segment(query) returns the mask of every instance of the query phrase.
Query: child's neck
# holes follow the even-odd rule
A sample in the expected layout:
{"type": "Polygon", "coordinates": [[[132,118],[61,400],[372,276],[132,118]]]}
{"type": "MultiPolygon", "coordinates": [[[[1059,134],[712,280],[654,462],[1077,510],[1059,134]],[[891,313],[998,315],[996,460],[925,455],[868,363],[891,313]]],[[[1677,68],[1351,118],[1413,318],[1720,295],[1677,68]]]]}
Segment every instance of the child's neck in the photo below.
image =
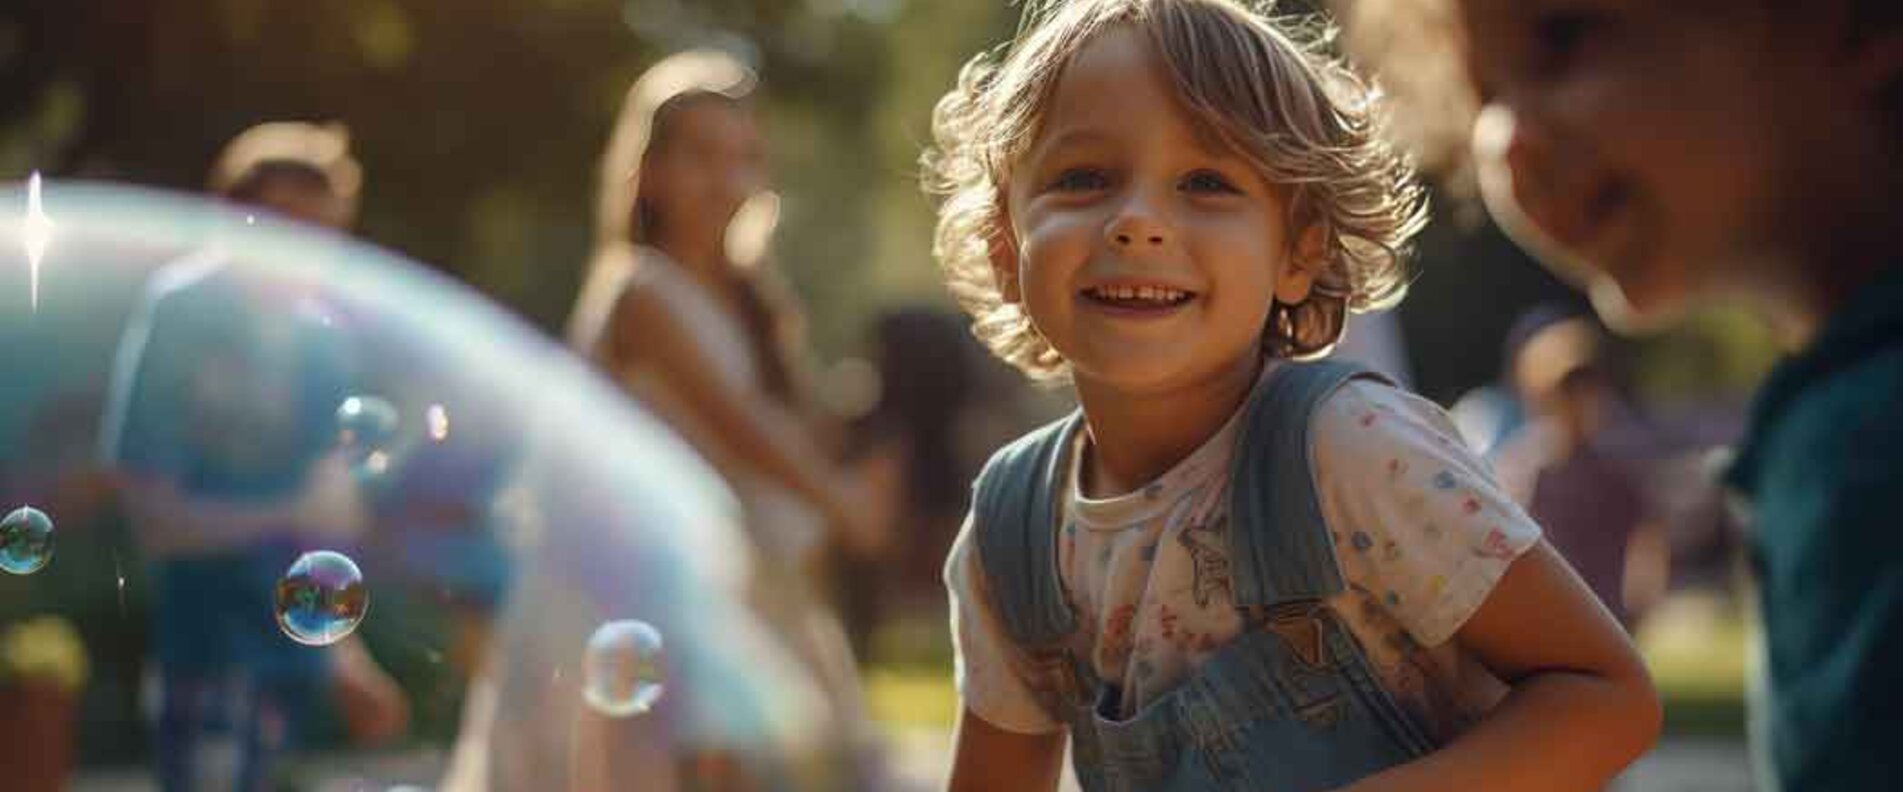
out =
{"type": "Polygon", "coordinates": [[[1849,175],[1832,182],[1832,202],[1819,201],[1821,217],[1812,222],[1816,230],[1800,238],[1783,261],[1783,288],[1769,301],[1773,306],[1770,311],[1787,346],[1795,350],[1809,347],[1829,320],[1865,287],[1903,263],[1903,212],[1899,212],[1894,198],[1903,188],[1903,154],[1894,150],[1895,143],[1886,143],[1856,160],[1860,165],[1849,175]]]}
{"type": "Polygon", "coordinates": [[[1903,263],[1894,251],[1898,249],[1891,243],[1871,246],[1857,252],[1836,256],[1818,256],[1803,264],[1795,266],[1790,286],[1771,297],[1760,295],[1759,306],[1769,316],[1783,345],[1792,351],[1808,348],[1833,315],[1852,299],[1864,287],[1903,263]]]}
{"type": "Polygon", "coordinates": [[[1091,441],[1081,468],[1080,488],[1086,497],[1103,498],[1131,492],[1162,476],[1216,434],[1243,403],[1264,366],[1261,356],[1253,356],[1202,380],[1160,392],[1132,393],[1079,376],[1075,385],[1091,441]]]}

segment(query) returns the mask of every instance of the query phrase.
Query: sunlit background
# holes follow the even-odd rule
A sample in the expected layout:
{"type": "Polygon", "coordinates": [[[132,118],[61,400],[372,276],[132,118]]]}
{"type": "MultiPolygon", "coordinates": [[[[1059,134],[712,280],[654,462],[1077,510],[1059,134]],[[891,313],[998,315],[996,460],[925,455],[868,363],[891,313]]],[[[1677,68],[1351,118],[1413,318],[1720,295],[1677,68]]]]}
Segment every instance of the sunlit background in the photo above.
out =
{"type": "MultiPolygon", "coordinates": [[[[383,331],[450,365],[398,375],[400,386],[333,404],[341,444],[371,443],[352,464],[364,470],[403,463],[374,440],[399,425],[420,448],[458,437],[465,425],[452,398],[424,393],[439,374],[473,388],[500,416],[488,425],[545,440],[521,453],[563,471],[588,466],[570,421],[622,422],[637,441],[649,427],[597,382],[583,395],[538,392],[589,377],[557,344],[592,246],[597,161],[628,85],[662,55],[695,45],[722,49],[756,67],[781,221],[767,265],[786,277],[804,308],[798,364],[834,422],[862,427],[883,400],[917,386],[877,341],[904,337],[906,322],[956,324],[929,251],[933,214],[915,176],[933,105],[969,55],[1010,35],[1017,9],[997,0],[334,0],[25,0],[0,8],[0,329],[7,367],[0,382],[0,508],[30,539],[42,510],[57,540],[43,569],[26,543],[0,576],[0,768],[51,765],[42,789],[152,789],[153,625],[164,623],[151,566],[97,462],[115,354],[149,278],[177,256],[216,237],[265,281],[313,268],[373,317],[400,317],[383,331]],[[230,137],[260,121],[340,121],[365,172],[359,236],[392,255],[165,197],[124,197],[99,182],[201,192],[207,167],[230,137]]],[[[1668,740],[1630,783],[1634,789],[1744,789],[1745,624],[1732,571],[1736,537],[1710,526],[1709,501],[1679,495],[1701,489],[1712,451],[1732,442],[1749,392],[1776,354],[1766,331],[1745,315],[1714,309],[1667,336],[1613,343],[1607,357],[1650,433],[1645,462],[1675,556],[1667,595],[1636,627],[1667,700],[1668,740]]],[[[534,572],[522,555],[451,543],[411,546],[412,579],[379,576],[405,558],[399,530],[356,557],[372,604],[354,634],[407,697],[408,722],[399,738],[360,751],[335,712],[312,714],[310,746],[286,777],[292,787],[349,789],[441,784],[471,710],[471,669],[507,621],[502,587],[534,572]]],[[[1398,312],[1404,377],[1447,407],[1502,376],[1509,327],[1532,307],[1577,299],[1492,230],[1477,207],[1445,197],[1422,244],[1419,279],[1398,312]]],[[[915,536],[896,523],[894,573],[853,578],[828,593],[846,623],[894,785],[931,785],[943,771],[954,700],[944,606],[934,573],[944,536],[915,536]]],[[[989,447],[1065,409],[1060,395],[1031,391],[969,341],[952,348],[970,367],[976,399],[960,407],[954,465],[967,478],[989,447]]],[[[638,681],[654,644],[701,644],[685,610],[630,626],[614,612],[589,617],[605,634],[572,627],[576,675],[590,646],[638,681]]],[[[293,554],[270,576],[295,608],[301,584],[341,593],[351,574],[333,559],[293,554]]],[[[627,680],[595,710],[640,715],[652,690],[627,680]]],[[[561,498],[565,507],[645,510],[637,495],[561,498]]],[[[338,626],[278,613],[293,639],[338,626]]],[[[773,772],[837,780],[784,756],[773,772]]],[[[582,553],[608,545],[608,527],[585,528],[582,553]]],[[[767,712],[804,710],[755,690],[767,712]]],[[[431,483],[409,481],[394,492],[427,493],[431,483]]],[[[542,674],[552,660],[519,653],[542,674]]]]}

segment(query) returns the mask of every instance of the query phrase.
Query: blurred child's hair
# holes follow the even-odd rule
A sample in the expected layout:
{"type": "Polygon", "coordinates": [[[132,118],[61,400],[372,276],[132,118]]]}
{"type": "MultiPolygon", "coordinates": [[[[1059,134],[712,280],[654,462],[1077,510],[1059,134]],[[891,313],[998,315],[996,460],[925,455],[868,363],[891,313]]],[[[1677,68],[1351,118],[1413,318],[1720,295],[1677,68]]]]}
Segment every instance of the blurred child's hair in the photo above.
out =
{"type": "Polygon", "coordinates": [[[214,194],[241,201],[255,200],[271,182],[280,180],[321,189],[353,203],[357,200],[362,184],[362,168],[350,151],[350,133],[344,125],[334,122],[319,124],[290,121],[261,123],[245,130],[228,143],[218,157],[208,177],[208,188],[214,194]]]}
{"type": "Polygon", "coordinates": [[[1380,80],[1389,109],[1389,133],[1396,142],[1410,151],[1423,169],[1452,178],[1465,194],[1472,185],[1466,167],[1472,127],[1479,110],[1478,96],[1469,81],[1464,59],[1465,40],[1456,0],[1333,0],[1334,11],[1344,27],[1346,50],[1380,80]]]}
{"type": "Polygon", "coordinates": [[[1012,43],[973,58],[934,111],[934,144],[922,157],[926,190],[942,197],[934,248],[953,293],[974,319],[975,332],[998,355],[1040,381],[1062,379],[1069,369],[1018,306],[1004,302],[990,264],[992,252],[1010,233],[1002,202],[1015,160],[1039,137],[1046,107],[1067,64],[1100,32],[1125,24],[1144,33],[1166,66],[1196,124],[1249,159],[1281,192],[1288,208],[1291,241],[1317,225],[1325,233],[1326,255],[1309,298],[1296,305],[1274,304],[1263,338],[1266,349],[1276,356],[1309,357],[1324,354],[1340,340],[1348,312],[1384,307],[1400,299],[1409,284],[1408,242],[1426,221],[1425,197],[1410,164],[1381,134],[1371,89],[1322,49],[1326,36],[1316,35],[1312,45],[1297,44],[1280,23],[1236,0],[1033,0],[1012,43]]]}

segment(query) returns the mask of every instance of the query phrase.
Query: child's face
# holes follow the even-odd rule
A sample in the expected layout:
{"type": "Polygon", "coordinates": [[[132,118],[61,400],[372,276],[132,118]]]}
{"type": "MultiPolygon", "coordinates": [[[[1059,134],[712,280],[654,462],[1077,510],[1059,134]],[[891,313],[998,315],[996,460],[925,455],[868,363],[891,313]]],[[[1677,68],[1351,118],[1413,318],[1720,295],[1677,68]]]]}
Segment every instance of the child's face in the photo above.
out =
{"type": "Polygon", "coordinates": [[[1130,393],[1178,387],[1253,364],[1273,296],[1295,303],[1306,297],[1308,278],[1288,263],[1290,247],[1282,199],[1253,165],[1215,141],[1203,140],[1142,33],[1124,28],[1105,32],[1078,53],[1058,81],[1037,142],[1013,166],[1006,193],[1012,244],[993,258],[1006,298],[1021,303],[1042,335],[1069,362],[1079,383],[1098,382],[1130,393]]]}
{"type": "Polygon", "coordinates": [[[1806,39],[1810,31],[1789,21],[1805,9],[1774,17],[1769,4],[1641,0],[1459,0],[1469,42],[1469,66],[1485,105],[1475,129],[1476,154],[1486,199],[1504,226],[1550,265],[1591,282],[1600,305],[1627,322],[1664,320],[1697,296],[1728,290],[1775,294],[1791,260],[1803,256],[1831,210],[1831,175],[1852,169],[1832,146],[1825,120],[1860,102],[1829,71],[1828,45],[1806,39]]]}

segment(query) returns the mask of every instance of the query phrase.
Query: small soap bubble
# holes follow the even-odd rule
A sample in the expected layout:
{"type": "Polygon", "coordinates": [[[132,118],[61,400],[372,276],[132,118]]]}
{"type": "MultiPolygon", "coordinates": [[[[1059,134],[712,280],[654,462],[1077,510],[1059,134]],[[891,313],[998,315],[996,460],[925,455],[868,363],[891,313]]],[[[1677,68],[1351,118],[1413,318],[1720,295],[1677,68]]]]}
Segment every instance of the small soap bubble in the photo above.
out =
{"type": "Polygon", "coordinates": [[[276,618],[283,632],[293,640],[305,645],[320,646],[332,644],[350,635],[362,620],[367,610],[367,592],[360,569],[348,556],[332,551],[314,551],[301,555],[277,582],[275,594],[276,618]]]}
{"type": "Polygon", "coordinates": [[[346,398],[338,408],[336,414],[339,445],[345,450],[352,468],[361,475],[374,476],[381,474],[389,469],[391,446],[397,435],[400,421],[398,411],[390,402],[375,396],[359,395],[346,398]]]}
{"type": "Polygon", "coordinates": [[[605,623],[594,632],[587,644],[583,660],[583,695],[588,704],[602,715],[619,718],[644,714],[652,709],[664,693],[663,644],[661,634],[649,624],[636,620],[619,620],[605,623]]]}
{"type": "Polygon", "coordinates": [[[54,548],[53,534],[54,524],[46,514],[32,507],[23,506],[10,513],[0,524],[0,569],[16,575],[32,574],[45,567],[51,560],[54,548]]]}

